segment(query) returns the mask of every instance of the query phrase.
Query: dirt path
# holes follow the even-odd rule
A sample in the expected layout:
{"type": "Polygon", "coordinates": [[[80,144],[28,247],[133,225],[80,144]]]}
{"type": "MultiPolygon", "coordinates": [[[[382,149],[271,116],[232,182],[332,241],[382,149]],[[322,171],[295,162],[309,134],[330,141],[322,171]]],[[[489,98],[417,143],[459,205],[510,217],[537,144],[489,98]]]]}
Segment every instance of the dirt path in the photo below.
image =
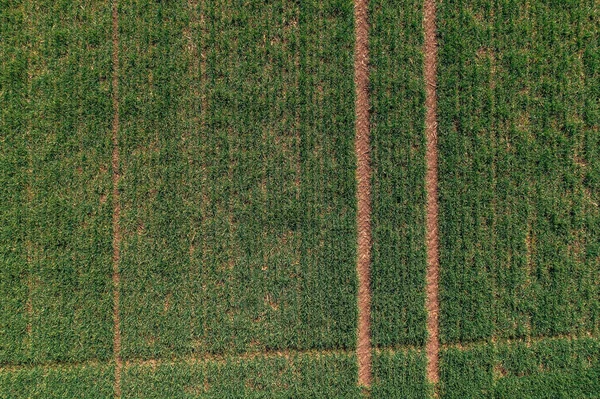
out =
{"type": "Polygon", "coordinates": [[[355,32],[356,36],[355,53],[356,119],[355,125],[356,133],[355,149],[357,158],[357,168],[356,172],[358,209],[357,214],[358,240],[357,244],[358,306],[358,338],[357,347],[358,369],[358,382],[361,386],[370,387],[372,380],[372,353],[370,332],[371,324],[371,305],[370,272],[372,239],[371,232],[371,184],[369,108],[368,75],[368,35],[367,0],[355,0],[354,4],[355,16],[355,32]]]}
{"type": "Polygon", "coordinates": [[[438,197],[438,148],[437,125],[437,99],[436,95],[437,51],[436,24],[435,18],[436,10],[435,0],[424,0],[424,30],[425,34],[424,55],[424,75],[426,86],[425,104],[426,108],[425,122],[426,138],[426,195],[427,199],[426,222],[427,267],[426,282],[426,298],[428,341],[426,345],[427,361],[427,377],[431,383],[437,384],[439,380],[439,244],[438,217],[439,210],[438,197]]]}
{"type": "Polygon", "coordinates": [[[120,315],[119,311],[120,305],[120,250],[121,240],[120,217],[121,208],[119,190],[120,171],[119,169],[120,159],[118,142],[119,122],[119,99],[118,90],[119,56],[118,17],[117,1],[112,4],[112,31],[113,51],[112,55],[113,67],[112,85],[113,93],[113,105],[114,115],[112,129],[112,142],[113,146],[112,157],[113,209],[113,216],[112,220],[113,230],[113,290],[114,306],[113,313],[114,329],[113,350],[115,362],[115,377],[114,392],[116,398],[121,398],[121,376],[123,364],[121,356],[121,344],[120,315]]]}

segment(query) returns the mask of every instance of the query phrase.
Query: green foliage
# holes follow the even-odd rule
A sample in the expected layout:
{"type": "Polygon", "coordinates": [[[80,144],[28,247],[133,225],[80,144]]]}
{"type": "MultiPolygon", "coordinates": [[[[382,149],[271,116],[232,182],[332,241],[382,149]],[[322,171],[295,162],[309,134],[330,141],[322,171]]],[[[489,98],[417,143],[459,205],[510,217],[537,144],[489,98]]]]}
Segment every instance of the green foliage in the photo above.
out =
{"type": "Polygon", "coordinates": [[[348,348],[354,346],[355,304],[355,218],[353,138],[352,76],[344,72],[352,69],[352,7],[342,2],[267,3],[207,2],[203,9],[176,2],[137,1],[120,5],[121,79],[121,125],[123,229],[122,275],[123,354],[126,358],[167,356],[191,353],[232,353],[287,348],[348,348]]]}
{"type": "Polygon", "coordinates": [[[426,359],[424,351],[412,351],[402,352],[383,352],[374,356],[373,370],[374,374],[374,382],[371,391],[371,397],[375,399],[395,398],[422,399],[429,398],[432,391],[426,380],[426,359]]]}
{"type": "Polygon", "coordinates": [[[183,399],[200,398],[241,398],[247,399],[254,398],[352,398],[359,399],[361,396],[355,382],[356,362],[354,357],[341,355],[301,355],[288,358],[280,357],[246,360],[231,360],[223,362],[213,362],[189,364],[161,365],[154,369],[150,366],[136,366],[129,369],[124,377],[124,397],[156,399],[163,398],[183,399]]]}
{"type": "Polygon", "coordinates": [[[20,398],[37,399],[79,399],[83,398],[108,399],[114,397],[113,384],[114,368],[107,366],[77,366],[75,367],[37,367],[12,371],[0,371],[0,399],[16,399],[20,398]]]}
{"type": "Polygon", "coordinates": [[[598,19],[591,1],[580,0],[566,7],[557,2],[504,0],[499,2],[454,0],[441,2],[439,12],[440,57],[439,76],[440,197],[442,338],[444,342],[472,341],[492,337],[550,336],[599,330],[600,296],[598,283],[600,228],[599,145],[598,19]]]}
{"type": "MultiPolygon", "coordinates": [[[[181,363],[160,365],[154,368],[150,365],[133,366],[127,370],[124,379],[124,396],[130,398],[306,398],[363,398],[356,384],[356,360],[354,356],[340,355],[324,355],[306,354],[287,357],[272,357],[247,360],[234,359],[187,364],[181,363]]],[[[429,390],[425,381],[425,358],[423,352],[410,352],[406,353],[384,353],[375,356],[374,370],[375,378],[371,394],[372,398],[427,398],[429,390]]]]}
{"type": "MultiPolygon", "coordinates": [[[[353,351],[356,337],[356,195],[354,142],[353,9],[350,1],[131,1],[119,1],[119,56],[121,256],[121,320],[122,340],[124,398],[360,397],[353,351]],[[309,350],[304,355],[274,356],[276,350],[309,350]],[[348,355],[316,354],[322,349],[346,350],[348,355]],[[186,362],[204,355],[225,360],[186,362]]],[[[447,0],[438,3],[441,242],[441,319],[443,343],[478,343],[442,350],[440,394],[449,398],[587,398],[600,393],[600,285],[600,177],[598,9],[593,1],[447,0]],[[592,339],[545,339],[534,344],[494,344],[495,340],[591,333],[592,339]]],[[[0,398],[108,398],[113,396],[112,178],[112,3],[107,0],[0,0],[0,398]]],[[[425,380],[425,283],[422,5],[420,1],[370,1],[370,60],[373,185],[373,342],[376,348],[371,398],[431,398],[432,388],[425,380]],[[412,344],[418,349],[392,353],[389,348],[412,344]]]]}
{"type": "Polygon", "coordinates": [[[569,340],[565,339],[549,339],[530,344],[523,343],[491,345],[470,349],[449,349],[442,352],[441,362],[442,398],[595,398],[600,390],[600,345],[596,339],[569,340]]]}
{"type": "Polygon", "coordinates": [[[0,312],[0,362],[20,363],[27,361],[75,361],[92,358],[107,359],[111,357],[112,337],[112,296],[110,288],[111,219],[110,192],[110,125],[112,110],[106,79],[110,72],[110,45],[107,34],[110,18],[106,2],[87,3],[36,1],[9,5],[2,19],[3,40],[2,79],[2,184],[0,254],[2,260],[0,294],[3,298],[0,312]]]}
{"type": "Polygon", "coordinates": [[[407,0],[400,2],[379,0],[370,2],[370,73],[372,109],[371,113],[373,180],[373,249],[372,282],[373,299],[372,310],[374,344],[382,346],[405,344],[422,345],[426,337],[424,296],[426,260],[425,247],[425,219],[424,106],[423,62],[422,47],[423,43],[421,1],[407,0]]]}
{"type": "Polygon", "coordinates": [[[467,351],[456,348],[452,348],[441,352],[440,357],[440,364],[441,396],[444,398],[481,398],[492,397],[492,393],[491,388],[493,384],[493,349],[488,346],[474,348],[467,351]]]}
{"type": "Polygon", "coordinates": [[[27,258],[26,251],[27,231],[25,227],[26,219],[26,208],[22,205],[26,202],[27,172],[27,147],[24,138],[26,134],[26,127],[24,122],[27,118],[27,55],[23,37],[9,34],[14,30],[22,30],[24,25],[24,16],[17,4],[6,4],[0,16],[0,101],[1,105],[0,110],[0,298],[0,362],[17,361],[25,358],[27,350],[23,342],[23,335],[27,328],[27,316],[24,311],[28,297],[27,286],[27,258]]]}

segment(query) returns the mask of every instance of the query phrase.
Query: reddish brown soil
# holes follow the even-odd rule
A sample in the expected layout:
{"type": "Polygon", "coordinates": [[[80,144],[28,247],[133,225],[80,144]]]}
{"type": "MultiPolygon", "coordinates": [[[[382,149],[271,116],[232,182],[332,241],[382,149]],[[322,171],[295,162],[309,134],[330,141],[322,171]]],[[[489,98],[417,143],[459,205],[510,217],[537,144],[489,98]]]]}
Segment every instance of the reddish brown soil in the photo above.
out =
{"type": "Polygon", "coordinates": [[[426,349],[428,363],[427,370],[427,377],[431,383],[437,384],[439,380],[439,244],[438,217],[439,210],[438,197],[438,148],[437,125],[437,101],[436,92],[437,46],[435,13],[436,15],[436,5],[435,0],[424,0],[424,28],[425,34],[424,57],[424,71],[426,87],[426,96],[425,100],[426,112],[425,119],[426,141],[426,195],[427,199],[426,212],[426,236],[427,258],[426,291],[426,301],[428,338],[426,349]]]}
{"type": "Polygon", "coordinates": [[[372,380],[372,353],[370,332],[371,324],[371,306],[370,273],[372,238],[371,231],[371,184],[370,143],[368,73],[368,35],[367,0],[355,0],[354,4],[355,16],[355,31],[356,37],[355,52],[356,120],[355,124],[356,135],[355,148],[357,159],[356,177],[357,181],[357,221],[358,233],[357,252],[358,298],[358,335],[357,347],[358,369],[358,382],[361,386],[370,387],[372,380]]]}

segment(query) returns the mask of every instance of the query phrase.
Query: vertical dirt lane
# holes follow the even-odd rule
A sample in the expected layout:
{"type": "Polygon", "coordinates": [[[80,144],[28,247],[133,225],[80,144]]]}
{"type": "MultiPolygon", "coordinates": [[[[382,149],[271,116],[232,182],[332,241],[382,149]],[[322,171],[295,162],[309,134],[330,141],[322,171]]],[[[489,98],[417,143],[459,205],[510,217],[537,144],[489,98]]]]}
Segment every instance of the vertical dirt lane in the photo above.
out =
{"type": "Polygon", "coordinates": [[[358,231],[357,254],[358,294],[358,332],[357,336],[358,384],[365,387],[370,387],[372,379],[372,362],[370,328],[371,324],[371,303],[370,274],[372,239],[371,228],[371,174],[370,143],[368,73],[368,37],[367,0],[355,0],[354,4],[356,41],[355,46],[355,71],[356,103],[355,107],[356,117],[355,125],[356,135],[355,148],[357,159],[356,177],[357,181],[357,225],[358,231]]]}
{"type": "Polygon", "coordinates": [[[121,398],[121,375],[122,371],[121,346],[120,317],[119,311],[120,295],[120,272],[119,268],[120,258],[121,231],[120,228],[120,215],[121,209],[118,184],[119,186],[120,172],[119,167],[120,161],[118,141],[119,123],[119,105],[118,86],[119,54],[118,17],[118,5],[116,0],[112,3],[112,29],[113,51],[112,55],[113,67],[112,85],[113,95],[113,105],[114,115],[112,129],[112,142],[113,146],[112,159],[113,205],[113,216],[112,220],[113,228],[113,288],[114,308],[113,312],[114,330],[113,352],[115,361],[115,379],[114,392],[116,398],[121,398]]]}
{"type": "Polygon", "coordinates": [[[425,106],[426,110],[425,120],[426,142],[426,235],[427,257],[426,292],[426,299],[428,340],[426,345],[427,361],[427,377],[431,383],[437,384],[439,380],[439,267],[438,192],[438,151],[437,122],[437,99],[436,89],[437,51],[436,22],[435,18],[436,10],[435,0],[424,0],[424,31],[425,35],[424,50],[424,75],[426,86],[425,106]]]}

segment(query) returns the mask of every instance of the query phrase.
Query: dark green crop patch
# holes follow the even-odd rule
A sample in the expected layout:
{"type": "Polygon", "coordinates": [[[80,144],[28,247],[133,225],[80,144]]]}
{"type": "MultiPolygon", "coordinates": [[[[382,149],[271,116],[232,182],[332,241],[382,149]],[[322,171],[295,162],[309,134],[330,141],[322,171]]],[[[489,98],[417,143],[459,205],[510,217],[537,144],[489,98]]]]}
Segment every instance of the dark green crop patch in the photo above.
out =
{"type": "Polygon", "coordinates": [[[372,302],[373,386],[369,389],[357,388],[357,191],[355,142],[354,9],[352,0],[223,0],[0,0],[0,398],[114,398],[120,369],[122,398],[366,398],[432,398],[436,388],[443,398],[590,398],[599,396],[600,270],[600,154],[599,9],[593,0],[438,0],[439,63],[437,81],[439,140],[441,382],[435,387],[427,381],[425,150],[424,9],[422,0],[369,0],[369,61],[372,188],[372,302]],[[120,314],[121,352],[115,351],[115,309],[120,314]],[[113,277],[120,277],[118,310],[114,308],[113,277]],[[112,165],[117,152],[118,179],[112,165]]]}
{"type": "Polygon", "coordinates": [[[373,173],[372,183],[373,187],[373,259],[372,270],[373,304],[373,340],[375,345],[384,347],[404,344],[423,345],[426,336],[425,317],[425,181],[424,103],[422,10],[422,2],[411,0],[402,2],[384,1],[370,1],[371,29],[370,34],[371,133],[373,173]]]}
{"type": "Polygon", "coordinates": [[[125,358],[149,358],[197,353],[237,353],[292,348],[351,348],[354,344],[355,305],[354,250],[353,116],[351,75],[343,73],[352,69],[352,7],[340,2],[304,2],[300,5],[278,1],[263,5],[233,2],[209,3],[194,8],[188,3],[140,1],[120,5],[121,127],[119,134],[123,175],[120,188],[123,208],[122,305],[123,354],[125,358]]]}
{"type": "Polygon", "coordinates": [[[600,389],[600,347],[596,339],[584,338],[578,340],[562,339],[548,339],[531,344],[521,343],[482,346],[472,349],[449,349],[442,352],[441,375],[442,381],[441,390],[443,398],[477,398],[481,397],[500,398],[591,398],[596,396],[600,389]]]}
{"type": "Polygon", "coordinates": [[[430,398],[433,392],[432,387],[426,380],[426,357],[423,351],[410,350],[405,352],[383,351],[379,353],[375,356],[373,365],[374,381],[371,391],[371,398],[377,399],[394,398],[421,399],[430,398]]]}
{"type": "Polygon", "coordinates": [[[441,285],[441,325],[443,342],[475,341],[495,337],[553,336],[599,331],[600,292],[598,286],[600,219],[598,183],[600,136],[598,132],[598,18],[591,1],[570,2],[568,7],[555,2],[509,0],[499,1],[442,1],[439,12],[440,55],[439,78],[441,285]]]}
{"type": "Polygon", "coordinates": [[[0,363],[21,363],[94,359],[108,360],[112,355],[112,298],[110,278],[111,231],[110,180],[110,143],[108,135],[112,111],[108,87],[104,82],[111,71],[109,38],[110,16],[107,2],[82,3],[45,1],[23,2],[2,4],[2,84],[2,157],[0,162],[2,231],[0,242],[1,275],[0,290],[0,363]]]}

